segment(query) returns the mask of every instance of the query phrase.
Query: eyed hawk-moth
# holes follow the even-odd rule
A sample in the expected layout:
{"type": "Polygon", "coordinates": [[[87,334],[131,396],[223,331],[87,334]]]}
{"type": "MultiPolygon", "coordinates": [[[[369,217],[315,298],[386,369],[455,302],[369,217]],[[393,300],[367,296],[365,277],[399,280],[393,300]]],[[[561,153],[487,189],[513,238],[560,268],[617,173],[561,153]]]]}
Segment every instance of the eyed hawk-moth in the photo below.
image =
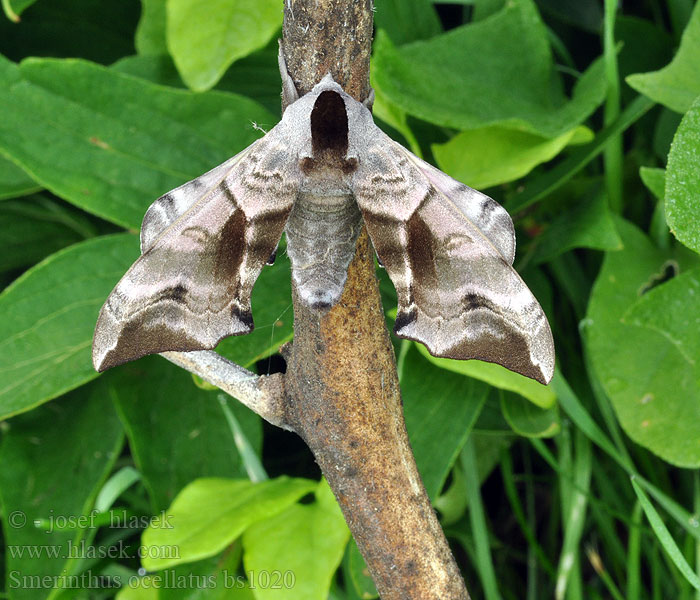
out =
{"type": "Polygon", "coordinates": [[[550,328],[541,306],[512,266],[515,250],[514,224],[506,211],[491,198],[456,181],[402,147],[376,126],[368,106],[355,100],[328,74],[307,94],[299,97],[281,61],[283,89],[288,105],[280,122],[260,139],[218,167],[162,196],[146,211],[141,231],[141,255],[118,283],[100,311],[93,343],[93,363],[100,371],[154,352],[213,349],[223,337],[248,333],[254,328],[249,299],[254,283],[285,231],[293,278],[300,300],[323,312],[339,301],[363,221],[379,259],[397,289],[398,301],[395,334],[422,342],[434,356],[492,361],[546,384],[554,370],[554,347],[550,328]]]}

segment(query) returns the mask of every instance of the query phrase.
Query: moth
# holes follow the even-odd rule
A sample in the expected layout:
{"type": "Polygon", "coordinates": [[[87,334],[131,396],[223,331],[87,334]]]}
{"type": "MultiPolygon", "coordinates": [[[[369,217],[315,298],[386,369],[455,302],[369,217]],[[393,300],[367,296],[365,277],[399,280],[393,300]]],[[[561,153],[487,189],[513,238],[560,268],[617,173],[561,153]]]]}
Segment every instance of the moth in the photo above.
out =
{"type": "Polygon", "coordinates": [[[280,122],[263,137],[218,167],[158,198],[146,212],[141,231],[141,255],[111,292],[100,312],[93,341],[93,363],[98,372],[151,353],[212,349],[226,336],[246,334],[254,329],[250,303],[252,287],[285,231],[293,281],[301,300],[322,313],[339,302],[359,232],[364,222],[377,255],[397,290],[398,308],[394,331],[398,336],[423,343],[434,356],[495,362],[545,384],[551,379],[554,366],[554,346],[549,325],[541,307],[512,265],[515,251],[515,235],[511,217],[495,200],[449,177],[388,137],[374,123],[368,104],[356,101],[328,74],[309,93],[300,97],[281,59],[280,64],[287,107],[280,122]]]}

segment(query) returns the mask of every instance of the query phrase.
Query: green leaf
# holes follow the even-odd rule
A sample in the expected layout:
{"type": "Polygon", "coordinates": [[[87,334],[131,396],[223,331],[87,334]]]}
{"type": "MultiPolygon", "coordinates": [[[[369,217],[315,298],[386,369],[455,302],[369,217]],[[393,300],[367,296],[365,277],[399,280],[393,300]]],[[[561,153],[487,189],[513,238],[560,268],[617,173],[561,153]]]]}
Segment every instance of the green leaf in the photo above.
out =
{"type": "Polygon", "coordinates": [[[537,165],[550,160],[560,153],[563,148],[572,143],[583,143],[592,139],[592,133],[588,128],[580,126],[553,138],[549,138],[500,126],[490,126],[483,128],[461,132],[446,143],[433,145],[432,150],[438,165],[442,170],[459,180],[476,189],[481,189],[512,181],[526,175],[537,165]]]}
{"type": "Polygon", "coordinates": [[[627,83],[637,91],[677,112],[682,113],[686,112],[700,92],[700,4],[696,4],[694,11],[682,37],[680,46],[673,60],[665,67],[658,71],[631,75],[626,78],[627,83]]]}
{"type": "MultiPolygon", "coordinates": [[[[671,145],[666,174],[665,206],[667,222],[671,230],[679,241],[700,254],[700,204],[697,200],[700,196],[700,139],[700,99],[699,97],[683,118],[671,145]]],[[[700,11],[696,11],[698,16],[700,22],[700,11]]]]}
{"type": "Polygon", "coordinates": [[[420,352],[432,363],[443,369],[478,379],[498,388],[515,392],[521,395],[541,408],[551,408],[557,399],[553,389],[526,377],[508,370],[498,364],[475,360],[464,361],[433,357],[422,344],[415,344],[420,352]]]}
{"type": "Polygon", "coordinates": [[[640,176],[644,184],[658,200],[663,200],[665,191],[665,181],[666,173],[664,168],[654,168],[641,166],[640,169],[640,176]]]}
{"type": "Polygon", "coordinates": [[[161,56],[169,54],[166,41],[166,4],[165,0],[141,0],[142,10],[140,19],[135,34],[135,47],[139,55],[154,56],[161,56]]]}
{"type": "Polygon", "coordinates": [[[116,600],[159,600],[159,591],[156,585],[153,581],[154,577],[150,576],[145,577],[127,581],[127,585],[121,588],[116,596],[116,600]]]}
{"type": "MultiPolygon", "coordinates": [[[[622,427],[631,438],[672,464],[690,468],[700,466],[700,383],[694,370],[672,342],[660,334],[647,328],[630,325],[622,321],[623,316],[645,291],[662,277],[673,262],[668,254],[655,248],[641,232],[629,223],[619,219],[616,225],[624,243],[623,251],[607,253],[591,295],[587,317],[582,325],[586,343],[586,351],[595,374],[612,403],[622,427]]],[[[685,320],[685,315],[677,314],[673,318],[685,320]]]]}
{"type": "Polygon", "coordinates": [[[591,192],[586,196],[578,198],[557,214],[540,235],[534,240],[534,249],[530,258],[533,264],[538,264],[549,261],[569,250],[576,248],[591,248],[601,250],[617,250],[622,248],[622,242],[616,229],[607,199],[601,190],[591,192]]]}
{"type": "Polygon", "coordinates": [[[700,269],[696,268],[681,274],[664,283],[653,288],[638,299],[623,316],[623,323],[648,328],[661,334],[672,344],[683,357],[690,368],[695,370],[696,378],[700,383],[700,338],[697,334],[700,327],[700,269]]]}
{"type": "Polygon", "coordinates": [[[632,103],[626,107],[620,117],[596,135],[593,141],[571,152],[570,156],[545,173],[526,181],[524,190],[517,193],[507,204],[508,210],[512,213],[522,210],[548,195],[568,181],[594,158],[604,150],[610,140],[630,127],[652,108],[653,102],[639,95],[632,103]]]}
{"type": "Polygon", "coordinates": [[[199,91],[207,90],[217,83],[228,67],[235,61],[265,46],[280,28],[282,21],[282,7],[277,0],[212,0],[204,5],[196,0],[167,0],[167,39],[170,52],[183,79],[190,88],[199,91]]]}
{"type": "Polygon", "coordinates": [[[33,408],[98,376],[91,364],[91,346],[94,327],[100,307],[115,284],[138,254],[138,236],[116,235],[93,239],[70,247],[53,255],[27,272],[0,294],[0,382],[0,417],[6,417],[33,408]]]}
{"type": "Polygon", "coordinates": [[[400,108],[426,121],[463,130],[499,125],[548,138],[562,135],[581,123],[603,100],[606,86],[601,61],[596,62],[576,83],[572,99],[568,100],[562,91],[549,46],[547,31],[532,0],[512,0],[497,14],[483,21],[460,27],[426,41],[421,41],[395,48],[387,36],[379,33],[375,42],[373,79],[379,91],[400,108]]]}
{"type": "Polygon", "coordinates": [[[247,480],[219,479],[199,479],[190,484],[181,491],[167,511],[153,521],[142,537],[142,544],[146,546],[177,548],[177,556],[143,557],[142,564],[148,570],[160,570],[172,565],[194,561],[217,554],[254,523],[275,516],[304,495],[314,490],[317,484],[309,480],[281,477],[254,484],[247,480]]]}
{"type": "Polygon", "coordinates": [[[41,190],[41,186],[37,184],[22,170],[6,159],[0,157],[0,200],[27,195],[41,190]]]}
{"type": "Polygon", "coordinates": [[[81,232],[72,227],[66,214],[57,210],[58,206],[48,199],[28,197],[17,201],[12,200],[0,203],[0,262],[0,271],[29,266],[39,261],[54,252],[83,239],[81,232]]]}
{"type": "Polygon", "coordinates": [[[294,600],[327,600],[332,578],[341,561],[350,534],[339,507],[325,479],[317,485],[314,502],[309,504],[294,504],[271,518],[259,521],[247,529],[243,536],[244,563],[257,600],[277,599],[294,600]],[[294,584],[286,589],[275,589],[261,585],[260,577],[264,572],[293,573],[294,584]]]}
{"type": "Polygon", "coordinates": [[[0,99],[4,117],[0,125],[0,152],[8,156],[53,193],[86,210],[120,225],[136,229],[150,203],[167,191],[221,163],[259,137],[251,122],[272,125],[275,119],[256,103],[240,96],[217,92],[199,94],[162,87],[84,61],[74,60],[28,59],[19,66],[0,58],[0,99]]]}
{"type": "Polygon", "coordinates": [[[634,477],[632,477],[631,481],[633,488],[658,540],[673,562],[685,578],[696,590],[700,590],[700,579],[693,571],[675,542],[663,521],[646,494],[634,477]]]}
{"type": "Polygon", "coordinates": [[[400,45],[417,40],[428,39],[442,32],[442,27],[437,14],[430,0],[377,0],[374,17],[374,24],[377,30],[383,29],[395,44],[400,45]]]}
{"type": "MultiPolygon", "coordinates": [[[[115,376],[118,382],[112,395],[128,436],[131,450],[150,496],[155,513],[167,508],[182,488],[195,479],[206,477],[245,477],[246,473],[229,428],[222,414],[216,392],[202,390],[195,385],[190,374],[159,357],[148,357],[120,368],[115,376]]],[[[262,431],[259,417],[237,402],[232,402],[232,408],[257,452],[261,451],[262,431]]]]}
{"type": "Polygon", "coordinates": [[[411,343],[403,365],[401,383],[405,422],[420,474],[429,496],[433,499],[438,495],[483,406],[489,387],[479,381],[439,369],[421,357],[415,348],[415,344],[411,343]]]}
{"type": "Polygon", "coordinates": [[[21,21],[20,16],[24,10],[36,2],[36,0],[2,0],[2,6],[6,16],[10,20],[17,23],[21,21]]]}
{"type": "MultiPolygon", "coordinates": [[[[90,516],[95,496],[119,455],[123,440],[121,426],[109,399],[108,377],[103,379],[52,404],[6,422],[0,450],[0,501],[2,508],[4,541],[17,550],[5,554],[7,596],[17,600],[45,598],[54,581],[60,585],[61,575],[70,575],[76,566],[76,559],[66,559],[72,543],[73,552],[79,552],[81,539],[88,547],[96,526],[90,516]],[[49,583],[39,587],[26,578],[49,577],[49,583]],[[72,520],[74,527],[66,527],[72,520]]],[[[91,549],[105,551],[104,547],[96,546],[91,549]]]]}
{"type": "Polygon", "coordinates": [[[501,392],[501,410],[506,420],[516,434],[523,436],[538,438],[551,437],[557,434],[560,430],[559,413],[557,405],[546,409],[540,408],[517,394],[501,392]]]}
{"type": "Polygon", "coordinates": [[[350,581],[356,594],[363,600],[369,600],[378,598],[378,594],[376,587],[365,562],[354,539],[350,538],[349,542],[346,548],[346,554],[344,566],[344,572],[346,579],[350,581]]]}
{"type": "MultiPolygon", "coordinates": [[[[110,64],[126,54],[133,53],[133,32],[138,16],[138,2],[131,0],[125,2],[113,1],[96,2],[92,0],[42,0],[28,8],[21,16],[21,22],[15,23],[0,17],[0,54],[11,60],[19,61],[28,56],[78,57],[104,64],[110,64]]],[[[10,0],[13,6],[17,5],[17,0],[10,0]]],[[[19,0],[24,3],[29,0],[19,0]]]]}
{"type": "MultiPolygon", "coordinates": [[[[267,109],[272,115],[280,114],[280,76],[277,61],[277,41],[264,48],[239,60],[229,68],[217,85],[217,90],[227,91],[253,98],[267,109]]],[[[169,55],[135,55],[125,57],[110,67],[120,72],[133,75],[161,85],[176,87],[186,87],[169,55]]]]}

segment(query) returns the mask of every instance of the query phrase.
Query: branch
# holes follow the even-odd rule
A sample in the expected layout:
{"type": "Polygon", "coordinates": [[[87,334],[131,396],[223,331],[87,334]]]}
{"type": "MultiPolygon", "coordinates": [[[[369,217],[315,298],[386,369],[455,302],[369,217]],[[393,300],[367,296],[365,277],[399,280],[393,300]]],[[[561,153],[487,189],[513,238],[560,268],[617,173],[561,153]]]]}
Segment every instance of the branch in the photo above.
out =
{"type": "MultiPolygon", "coordinates": [[[[363,227],[341,300],[323,316],[306,306],[293,290],[295,320],[293,345],[284,352],[289,367],[285,376],[289,421],[295,431],[306,441],[334,492],[383,600],[467,599],[468,594],[420,478],[405,429],[399,385],[393,351],[385,324],[374,263],[374,251],[363,227]]],[[[307,93],[327,72],[360,102],[369,95],[369,64],[372,30],[372,0],[288,0],[285,5],[283,50],[288,71],[300,94],[307,93]]]]}
{"type": "Polygon", "coordinates": [[[279,374],[259,376],[232,362],[213,351],[177,352],[165,352],[160,355],[180,367],[200,377],[238,400],[270,423],[287,430],[292,429],[287,420],[283,390],[283,376],[279,374]]]}

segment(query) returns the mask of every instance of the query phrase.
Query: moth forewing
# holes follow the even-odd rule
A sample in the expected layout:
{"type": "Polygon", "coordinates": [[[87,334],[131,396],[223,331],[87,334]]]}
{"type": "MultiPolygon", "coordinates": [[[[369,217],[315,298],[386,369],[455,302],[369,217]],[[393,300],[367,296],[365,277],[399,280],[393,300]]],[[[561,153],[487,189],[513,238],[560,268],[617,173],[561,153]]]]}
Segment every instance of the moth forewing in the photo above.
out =
{"type": "Polygon", "coordinates": [[[142,234],[142,255],[127,272],[109,296],[100,313],[93,342],[93,364],[100,371],[148,354],[167,351],[188,351],[214,348],[223,337],[251,332],[253,325],[250,304],[251,289],[263,266],[275,250],[297,193],[300,179],[296,161],[288,145],[288,138],[281,123],[264,137],[223,165],[161,197],[147,213],[142,234]]]}

